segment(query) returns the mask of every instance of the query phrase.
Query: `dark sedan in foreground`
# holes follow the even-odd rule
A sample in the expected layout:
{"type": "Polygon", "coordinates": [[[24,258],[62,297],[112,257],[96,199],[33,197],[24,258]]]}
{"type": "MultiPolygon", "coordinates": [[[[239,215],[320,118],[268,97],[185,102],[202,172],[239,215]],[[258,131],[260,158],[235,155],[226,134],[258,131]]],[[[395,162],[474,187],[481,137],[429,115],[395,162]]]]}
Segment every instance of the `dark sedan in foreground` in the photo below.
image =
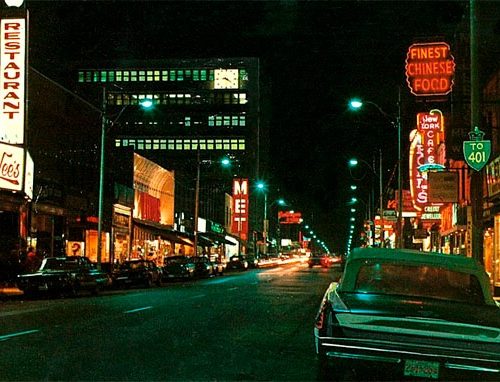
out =
{"type": "Polygon", "coordinates": [[[18,286],[26,295],[44,293],[66,295],[77,295],[83,290],[97,293],[101,288],[109,286],[110,280],[106,273],[97,269],[96,265],[84,257],[74,256],[68,257],[50,257],[43,260],[39,269],[35,272],[18,275],[18,286]]]}
{"type": "Polygon", "coordinates": [[[384,371],[389,374],[383,376],[377,375],[378,379],[424,378],[428,379],[481,381],[486,380],[500,380],[500,308],[492,298],[488,278],[483,268],[473,259],[461,256],[419,252],[415,251],[368,248],[359,248],[349,254],[342,279],[331,284],[325,294],[316,319],[314,330],[316,349],[320,362],[320,367],[327,379],[339,379],[346,370],[355,371],[367,366],[377,366],[377,373],[384,371]]]}

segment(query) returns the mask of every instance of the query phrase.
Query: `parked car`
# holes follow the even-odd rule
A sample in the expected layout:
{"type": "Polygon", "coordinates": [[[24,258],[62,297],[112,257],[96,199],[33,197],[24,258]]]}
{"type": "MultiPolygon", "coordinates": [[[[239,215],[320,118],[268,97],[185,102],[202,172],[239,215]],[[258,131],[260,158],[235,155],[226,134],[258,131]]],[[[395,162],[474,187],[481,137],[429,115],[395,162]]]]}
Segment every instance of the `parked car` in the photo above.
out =
{"type": "Polygon", "coordinates": [[[118,268],[114,270],[112,274],[113,284],[118,287],[141,286],[151,287],[153,285],[161,285],[162,275],[162,270],[153,261],[140,259],[138,260],[132,260],[123,262],[118,268]]]}
{"type": "Polygon", "coordinates": [[[253,255],[246,255],[245,258],[248,264],[248,268],[258,268],[259,266],[259,259],[253,255]]]}
{"type": "Polygon", "coordinates": [[[215,275],[223,275],[225,270],[226,270],[226,263],[217,256],[212,256],[210,260],[211,262],[214,274],[215,275]]]}
{"type": "Polygon", "coordinates": [[[163,276],[163,280],[170,280],[188,278],[193,278],[195,271],[195,265],[191,258],[183,255],[179,255],[175,256],[164,257],[163,276]]]}
{"type": "Polygon", "coordinates": [[[246,256],[240,255],[235,255],[231,256],[229,261],[227,265],[227,269],[230,270],[238,270],[243,271],[247,270],[249,266],[248,262],[245,257],[246,256]]]}
{"type": "Polygon", "coordinates": [[[314,333],[316,349],[322,369],[331,380],[338,377],[337,373],[370,365],[379,366],[379,371],[387,371],[394,379],[417,378],[484,381],[490,379],[498,380],[500,373],[500,307],[492,298],[488,277],[483,268],[473,259],[461,256],[379,248],[358,248],[349,254],[342,279],[338,282],[332,282],[325,294],[315,321],[314,333]]]}
{"type": "Polygon", "coordinates": [[[17,280],[18,287],[27,295],[42,293],[64,295],[77,295],[84,290],[94,293],[98,293],[100,289],[110,285],[110,280],[107,273],[97,269],[97,266],[85,257],[73,256],[67,257],[50,257],[43,259],[39,269],[34,272],[18,275],[17,280]]]}
{"type": "Polygon", "coordinates": [[[196,277],[208,277],[214,275],[214,268],[212,263],[208,257],[206,256],[194,256],[192,259],[195,266],[195,270],[194,273],[196,277]]]}

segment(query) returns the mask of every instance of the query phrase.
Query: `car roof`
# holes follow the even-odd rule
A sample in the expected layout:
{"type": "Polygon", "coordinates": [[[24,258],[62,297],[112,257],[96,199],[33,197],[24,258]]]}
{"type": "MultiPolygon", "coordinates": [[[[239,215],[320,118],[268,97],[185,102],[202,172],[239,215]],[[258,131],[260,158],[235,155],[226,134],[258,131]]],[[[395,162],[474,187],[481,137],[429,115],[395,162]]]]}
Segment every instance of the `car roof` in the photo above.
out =
{"type": "Polygon", "coordinates": [[[422,263],[439,266],[452,269],[459,269],[473,271],[484,271],[484,268],[475,259],[459,255],[446,254],[431,252],[424,252],[415,250],[407,249],[373,248],[355,248],[348,256],[348,262],[354,261],[377,260],[393,260],[396,258],[405,262],[414,263],[418,264],[422,263]]]}

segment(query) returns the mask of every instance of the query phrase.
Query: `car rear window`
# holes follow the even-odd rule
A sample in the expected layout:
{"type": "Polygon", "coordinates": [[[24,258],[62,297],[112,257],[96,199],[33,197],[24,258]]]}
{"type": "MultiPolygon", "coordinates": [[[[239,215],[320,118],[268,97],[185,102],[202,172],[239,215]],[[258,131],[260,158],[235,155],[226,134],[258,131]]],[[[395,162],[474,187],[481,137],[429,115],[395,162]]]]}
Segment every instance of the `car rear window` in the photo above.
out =
{"type": "Polygon", "coordinates": [[[355,288],[356,292],[387,294],[433,298],[478,304],[484,304],[485,300],[480,283],[475,275],[455,271],[438,267],[423,265],[418,266],[392,263],[367,263],[360,267],[356,280],[355,288]]]}

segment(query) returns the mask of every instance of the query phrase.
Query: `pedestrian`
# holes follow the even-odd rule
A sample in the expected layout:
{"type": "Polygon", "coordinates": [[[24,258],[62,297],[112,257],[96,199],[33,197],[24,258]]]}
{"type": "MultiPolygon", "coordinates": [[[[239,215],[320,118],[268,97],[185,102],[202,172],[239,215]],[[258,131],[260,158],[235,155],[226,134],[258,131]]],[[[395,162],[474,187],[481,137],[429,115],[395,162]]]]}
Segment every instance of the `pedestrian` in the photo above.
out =
{"type": "Polygon", "coordinates": [[[25,272],[31,272],[35,271],[39,268],[40,262],[38,257],[33,247],[30,246],[27,253],[26,258],[25,264],[24,268],[25,272]]]}

